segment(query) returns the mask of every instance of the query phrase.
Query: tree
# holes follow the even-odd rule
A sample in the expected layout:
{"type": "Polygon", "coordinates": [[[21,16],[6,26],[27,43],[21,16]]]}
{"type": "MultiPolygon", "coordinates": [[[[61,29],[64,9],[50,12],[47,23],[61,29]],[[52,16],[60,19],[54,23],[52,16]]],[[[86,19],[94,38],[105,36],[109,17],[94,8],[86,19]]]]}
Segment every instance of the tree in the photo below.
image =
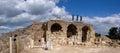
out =
{"type": "Polygon", "coordinates": [[[118,29],[118,37],[120,40],[120,26],[118,29]]]}
{"type": "Polygon", "coordinates": [[[116,27],[112,27],[110,28],[108,33],[110,38],[113,39],[120,39],[120,28],[116,27]]]}
{"type": "Polygon", "coordinates": [[[97,37],[100,37],[102,35],[98,33],[95,33],[96,38],[97,37]]]}

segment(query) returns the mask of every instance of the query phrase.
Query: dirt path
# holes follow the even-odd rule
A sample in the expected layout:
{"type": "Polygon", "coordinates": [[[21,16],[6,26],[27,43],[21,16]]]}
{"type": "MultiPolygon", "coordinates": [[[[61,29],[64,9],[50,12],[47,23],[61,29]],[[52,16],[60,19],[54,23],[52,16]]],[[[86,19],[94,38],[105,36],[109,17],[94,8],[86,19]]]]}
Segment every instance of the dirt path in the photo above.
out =
{"type": "Polygon", "coordinates": [[[120,53],[120,48],[113,48],[105,47],[93,48],[89,48],[81,47],[83,48],[70,47],[63,47],[59,48],[55,48],[50,50],[44,50],[40,48],[34,48],[27,50],[26,50],[21,53],[120,53]]]}

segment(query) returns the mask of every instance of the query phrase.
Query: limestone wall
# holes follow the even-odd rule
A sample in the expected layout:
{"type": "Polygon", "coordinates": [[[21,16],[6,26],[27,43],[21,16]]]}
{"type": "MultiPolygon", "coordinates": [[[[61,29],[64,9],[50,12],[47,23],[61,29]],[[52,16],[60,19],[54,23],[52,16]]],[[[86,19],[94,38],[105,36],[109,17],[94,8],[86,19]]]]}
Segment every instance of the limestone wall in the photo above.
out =
{"type": "MultiPolygon", "coordinates": [[[[86,34],[86,38],[84,39],[86,39],[84,43],[87,42],[92,42],[90,43],[94,42],[95,34],[95,32],[92,25],[81,23],[83,22],[68,22],[57,20],[51,20],[53,21],[49,21],[48,20],[47,25],[48,30],[45,31],[47,31],[46,35],[47,39],[47,41],[52,41],[50,42],[54,45],[71,45],[75,44],[80,45],[78,44],[82,43],[82,38],[83,40],[82,36],[84,36],[83,33],[84,32],[83,29],[84,27],[88,28],[84,30],[86,30],[85,34],[86,32],[85,36],[86,34]],[[53,29],[50,29],[54,26],[52,25],[56,25],[54,24],[59,25],[58,28],[61,27],[61,29],[57,31],[53,32],[50,31],[53,29]],[[71,26],[70,30],[74,32],[75,31],[76,31],[76,33],[72,35],[70,36],[72,37],[67,37],[68,33],[67,35],[68,31],[69,28],[67,27],[71,26]],[[74,30],[75,27],[77,29],[74,30]]],[[[56,28],[55,26],[54,28],[56,28]]]]}

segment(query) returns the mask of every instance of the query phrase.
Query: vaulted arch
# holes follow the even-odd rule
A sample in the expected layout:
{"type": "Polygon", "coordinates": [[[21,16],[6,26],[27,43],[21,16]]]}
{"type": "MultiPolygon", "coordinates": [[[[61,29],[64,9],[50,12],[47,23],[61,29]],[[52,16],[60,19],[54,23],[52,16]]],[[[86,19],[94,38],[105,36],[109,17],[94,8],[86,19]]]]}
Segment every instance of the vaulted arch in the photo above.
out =
{"type": "Polygon", "coordinates": [[[56,23],[54,23],[51,27],[51,32],[56,32],[61,30],[62,28],[60,24],[56,23]]]}
{"type": "Polygon", "coordinates": [[[77,29],[75,25],[74,24],[70,24],[69,26],[68,24],[67,31],[67,36],[68,38],[74,36],[72,35],[77,35],[77,29]]]}
{"type": "Polygon", "coordinates": [[[82,42],[86,42],[87,40],[88,34],[90,30],[91,29],[87,26],[84,26],[82,29],[82,42]]]}

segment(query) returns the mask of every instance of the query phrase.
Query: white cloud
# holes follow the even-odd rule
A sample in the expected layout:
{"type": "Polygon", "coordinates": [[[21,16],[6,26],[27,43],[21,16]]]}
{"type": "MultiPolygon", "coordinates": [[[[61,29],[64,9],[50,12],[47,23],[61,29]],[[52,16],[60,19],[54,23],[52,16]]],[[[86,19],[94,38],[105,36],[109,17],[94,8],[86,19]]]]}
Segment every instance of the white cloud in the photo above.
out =
{"type": "Polygon", "coordinates": [[[68,14],[65,10],[65,7],[61,8],[60,8],[56,6],[52,11],[52,14],[57,17],[62,17],[67,15],[68,14]]]}
{"type": "Polygon", "coordinates": [[[16,3],[20,0],[11,0],[13,1],[9,0],[0,0],[0,15],[4,15],[6,17],[13,17],[23,12],[19,11],[21,10],[15,8],[15,6],[18,4],[16,3]]]}
{"type": "Polygon", "coordinates": [[[22,10],[24,10],[29,13],[35,15],[41,14],[45,14],[50,13],[50,11],[54,8],[56,3],[52,1],[46,0],[29,0],[25,2],[21,2],[15,7],[22,10]]]}
{"type": "Polygon", "coordinates": [[[117,26],[120,27],[120,13],[118,14],[114,14],[110,16],[102,17],[92,17],[94,18],[84,17],[83,20],[86,24],[87,23],[93,24],[94,28],[95,28],[96,32],[103,34],[107,34],[110,28],[113,27],[117,26]]]}
{"type": "Polygon", "coordinates": [[[5,26],[0,26],[0,33],[6,33],[13,30],[21,28],[25,28],[22,26],[17,26],[13,27],[5,26]]]}
{"type": "MultiPolygon", "coordinates": [[[[62,7],[61,8],[56,5],[59,1],[60,0],[26,0],[28,1],[20,0],[0,0],[0,27],[1,25],[0,29],[0,33],[1,33],[15,29],[16,29],[27,26],[27,25],[32,24],[30,23],[37,21],[35,22],[40,21],[45,21],[53,19],[60,19],[64,20],[71,21],[71,16],[68,14],[70,13],[65,11],[65,7],[64,6],[62,7]]],[[[91,18],[87,17],[83,17],[83,22],[93,24],[95,29],[98,33],[107,34],[108,31],[110,27],[115,26],[120,26],[120,14],[112,14],[114,15],[103,17],[95,17],[91,18]]]]}
{"type": "MultiPolygon", "coordinates": [[[[7,28],[5,29],[8,31],[13,29],[17,29],[15,28],[19,26],[24,26],[24,27],[31,23],[37,21],[35,22],[40,21],[46,21],[52,19],[64,19],[68,20],[64,17],[66,16],[67,17],[69,16],[67,12],[65,11],[65,7],[61,7],[61,8],[57,6],[56,5],[57,2],[58,4],[59,0],[25,0],[27,1],[21,0],[11,0],[13,1],[9,0],[0,0],[0,26],[2,26],[9,27],[7,28]],[[58,18],[58,17],[62,17],[63,18],[58,18]],[[12,29],[7,29],[10,28],[12,29]]],[[[4,30],[0,29],[0,33],[2,33],[2,31],[4,30]]]]}
{"type": "Polygon", "coordinates": [[[6,26],[0,26],[0,30],[1,30],[5,29],[3,30],[8,29],[12,29],[6,26]]]}

